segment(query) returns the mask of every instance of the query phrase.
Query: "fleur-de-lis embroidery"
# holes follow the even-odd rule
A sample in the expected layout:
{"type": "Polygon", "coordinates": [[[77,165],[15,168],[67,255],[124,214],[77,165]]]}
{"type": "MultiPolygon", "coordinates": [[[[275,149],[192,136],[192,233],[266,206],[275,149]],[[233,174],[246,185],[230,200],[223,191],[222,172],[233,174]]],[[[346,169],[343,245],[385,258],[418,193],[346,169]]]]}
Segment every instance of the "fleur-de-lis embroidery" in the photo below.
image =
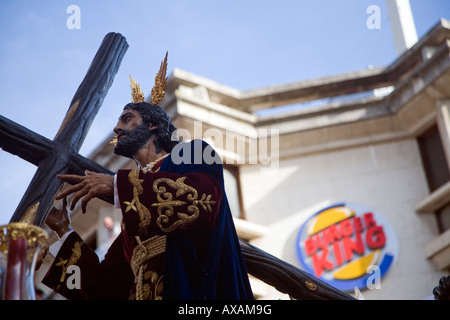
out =
{"type": "Polygon", "coordinates": [[[196,189],[184,183],[186,177],[180,177],[175,181],[168,178],[160,178],[155,180],[153,184],[153,191],[156,193],[158,202],[152,204],[152,207],[157,207],[158,218],[157,219],[157,223],[161,231],[170,232],[182,225],[191,223],[199,217],[200,212],[199,205],[201,206],[204,211],[212,212],[212,206],[217,202],[211,199],[212,195],[203,194],[199,200],[198,197],[198,193],[196,189]],[[187,213],[181,212],[177,212],[177,219],[170,225],[169,219],[175,212],[174,207],[179,207],[188,204],[187,202],[179,200],[174,200],[171,192],[167,192],[166,186],[160,186],[161,182],[167,184],[167,186],[176,191],[175,198],[185,195],[187,193],[186,198],[190,203],[187,208],[187,213]]]}

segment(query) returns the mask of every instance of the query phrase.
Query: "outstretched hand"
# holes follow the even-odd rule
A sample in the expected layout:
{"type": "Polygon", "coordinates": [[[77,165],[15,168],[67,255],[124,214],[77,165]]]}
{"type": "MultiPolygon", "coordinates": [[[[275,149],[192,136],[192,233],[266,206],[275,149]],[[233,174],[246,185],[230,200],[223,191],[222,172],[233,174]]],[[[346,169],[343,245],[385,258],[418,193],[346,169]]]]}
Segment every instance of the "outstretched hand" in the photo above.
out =
{"type": "Polygon", "coordinates": [[[61,210],[55,207],[52,208],[46,218],[45,223],[49,228],[57,233],[60,238],[67,232],[72,230],[70,223],[70,220],[67,209],[67,199],[63,198],[61,210]]]}
{"type": "Polygon", "coordinates": [[[85,176],[70,174],[57,175],[58,178],[67,182],[77,183],[59,194],[55,199],[62,199],[71,194],[75,193],[71,203],[70,210],[74,209],[77,202],[81,199],[81,208],[83,213],[85,213],[87,204],[92,198],[102,196],[110,196],[114,195],[114,177],[110,175],[85,170],[85,176]]]}

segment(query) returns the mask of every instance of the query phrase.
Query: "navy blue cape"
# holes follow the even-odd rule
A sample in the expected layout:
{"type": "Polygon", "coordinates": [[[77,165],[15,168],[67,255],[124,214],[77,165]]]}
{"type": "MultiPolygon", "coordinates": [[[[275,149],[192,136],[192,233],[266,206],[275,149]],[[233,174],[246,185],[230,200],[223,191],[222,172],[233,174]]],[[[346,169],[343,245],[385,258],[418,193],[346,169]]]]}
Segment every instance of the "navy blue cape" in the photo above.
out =
{"type": "Polygon", "coordinates": [[[190,299],[201,300],[238,300],[253,299],[253,294],[251,289],[245,264],[227,198],[225,193],[222,162],[210,145],[201,140],[194,140],[189,143],[181,143],[173,149],[171,155],[164,160],[159,171],[165,171],[182,175],[191,173],[200,172],[206,173],[216,180],[223,190],[223,194],[213,231],[209,237],[209,246],[205,252],[203,261],[199,261],[198,250],[191,241],[182,235],[172,234],[167,237],[166,257],[164,271],[164,289],[163,298],[169,300],[173,299],[180,300],[190,299]]]}

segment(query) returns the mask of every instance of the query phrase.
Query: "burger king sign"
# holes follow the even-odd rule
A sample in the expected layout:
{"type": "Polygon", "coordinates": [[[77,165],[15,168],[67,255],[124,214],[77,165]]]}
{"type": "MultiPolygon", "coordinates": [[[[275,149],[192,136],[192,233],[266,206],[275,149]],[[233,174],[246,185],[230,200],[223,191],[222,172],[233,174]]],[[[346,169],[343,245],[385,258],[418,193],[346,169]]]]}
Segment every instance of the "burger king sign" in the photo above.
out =
{"type": "Polygon", "coordinates": [[[355,287],[365,290],[375,274],[381,278],[392,265],[398,253],[398,243],[393,228],[383,216],[373,210],[357,204],[343,203],[338,203],[322,209],[315,213],[301,226],[297,238],[297,256],[304,270],[339,289],[346,291],[353,291],[355,287]]]}

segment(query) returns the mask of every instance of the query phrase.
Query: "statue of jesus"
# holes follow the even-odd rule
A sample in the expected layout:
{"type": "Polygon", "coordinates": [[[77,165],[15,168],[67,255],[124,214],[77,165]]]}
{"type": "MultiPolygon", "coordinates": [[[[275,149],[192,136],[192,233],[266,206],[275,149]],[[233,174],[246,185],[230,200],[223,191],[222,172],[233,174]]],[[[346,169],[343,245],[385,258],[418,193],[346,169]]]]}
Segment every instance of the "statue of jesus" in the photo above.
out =
{"type": "Polygon", "coordinates": [[[56,232],[59,239],[49,250],[56,257],[42,282],[68,299],[128,299],[147,300],[170,299],[253,299],[247,272],[224,188],[223,169],[220,159],[210,145],[203,141],[181,142],[173,138],[176,129],[164,109],[157,105],[164,95],[166,60],[163,62],[152,93],[152,103],[145,102],[139,86],[132,79],[132,93],[133,101],[125,106],[114,129],[116,136],[114,153],[136,160],[137,168],[132,170],[119,170],[115,176],[87,171],[84,176],[69,174],[58,175],[59,179],[74,184],[55,198],[63,202],[61,211],[53,207],[46,220],[47,226],[56,232]],[[82,211],[86,212],[88,203],[93,197],[114,196],[115,206],[122,209],[122,230],[109,249],[103,261],[99,262],[97,255],[71,227],[66,198],[73,195],[70,205],[71,211],[80,200],[82,211]],[[71,266],[78,266],[81,278],[80,287],[67,286],[68,271],[71,266]],[[215,161],[198,161],[199,153],[211,155],[215,161]]]}

